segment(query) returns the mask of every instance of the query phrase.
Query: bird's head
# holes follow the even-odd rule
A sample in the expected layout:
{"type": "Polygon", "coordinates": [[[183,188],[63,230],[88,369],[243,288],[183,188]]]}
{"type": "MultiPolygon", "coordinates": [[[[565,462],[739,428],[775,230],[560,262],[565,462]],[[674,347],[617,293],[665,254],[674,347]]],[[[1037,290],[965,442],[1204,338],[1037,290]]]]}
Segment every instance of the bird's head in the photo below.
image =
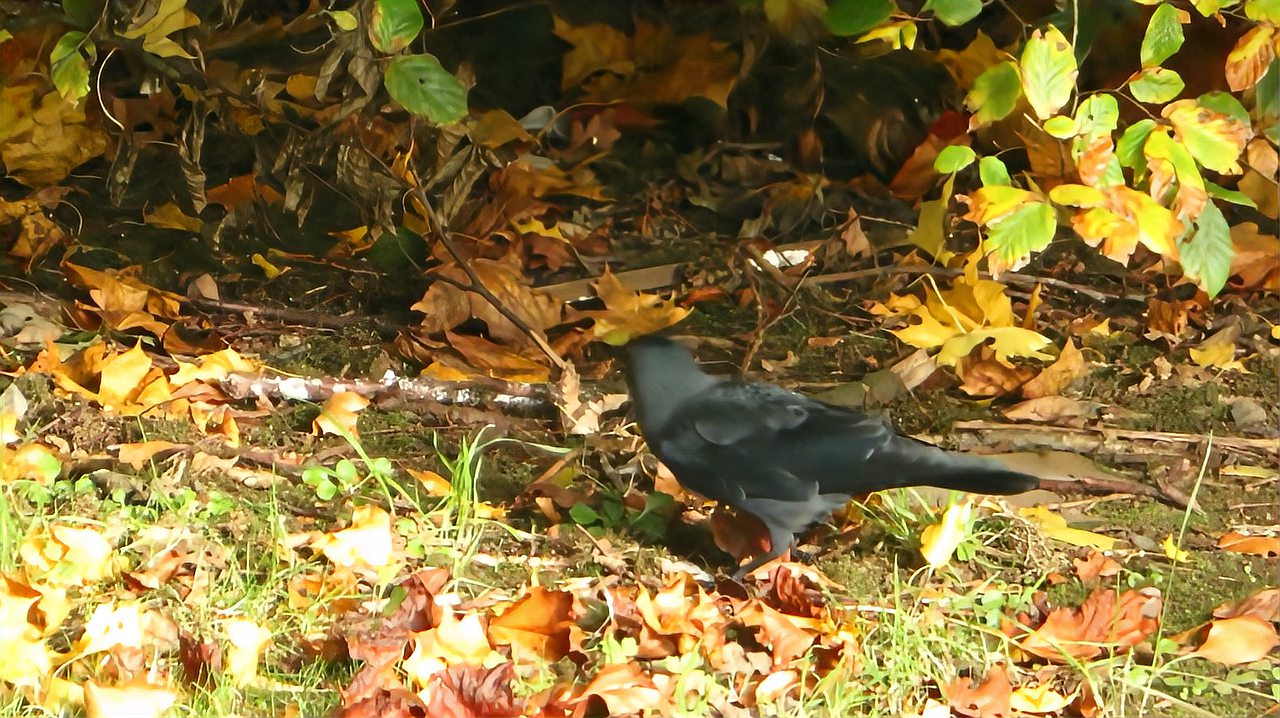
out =
{"type": "Polygon", "coordinates": [[[671,339],[654,334],[634,339],[627,344],[628,357],[627,380],[641,430],[647,435],[663,429],[685,399],[722,381],[703,372],[688,349],[671,339]]]}

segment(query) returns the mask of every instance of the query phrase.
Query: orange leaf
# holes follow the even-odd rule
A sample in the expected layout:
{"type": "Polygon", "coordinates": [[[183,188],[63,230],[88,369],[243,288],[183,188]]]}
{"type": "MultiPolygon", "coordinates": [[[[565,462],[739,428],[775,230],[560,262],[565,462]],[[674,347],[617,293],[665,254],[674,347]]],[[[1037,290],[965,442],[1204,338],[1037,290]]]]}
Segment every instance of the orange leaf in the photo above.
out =
{"type": "Polygon", "coordinates": [[[1092,593],[1079,608],[1054,608],[1042,625],[1021,639],[1018,643],[1024,650],[1052,661],[1067,662],[1068,657],[1076,659],[1090,659],[1099,655],[1108,647],[1119,649],[1128,648],[1142,641],[1155,630],[1162,603],[1159,589],[1126,590],[1118,599],[1115,592],[1099,588],[1092,593]]]}
{"type": "Polygon", "coordinates": [[[949,684],[943,692],[952,708],[959,714],[973,718],[1004,718],[1011,714],[1011,705],[1012,687],[1007,673],[1003,665],[997,664],[991,667],[985,680],[975,687],[970,679],[959,678],[949,684]]]}
{"type": "Polygon", "coordinates": [[[1280,622],[1280,589],[1270,587],[1234,604],[1223,604],[1214,609],[1213,614],[1215,618],[1231,618],[1241,616],[1253,616],[1269,622],[1280,622]]]}
{"type": "Polygon", "coordinates": [[[1121,568],[1119,563],[1097,550],[1092,550],[1085,559],[1073,559],[1073,564],[1080,579],[1087,584],[1096,582],[1099,578],[1114,576],[1118,574],[1121,568]]]}
{"type": "Polygon", "coordinates": [[[1248,536],[1235,532],[1228,532],[1221,537],[1218,543],[1218,548],[1232,552],[1270,557],[1280,556],[1280,537],[1266,536],[1248,536]]]}
{"type": "Polygon", "coordinates": [[[636,662],[606,664],[587,685],[578,699],[579,703],[590,696],[597,696],[605,702],[611,715],[638,713],[653,707],[661,695],[650,678],[645,674],[636,662]]]}
{"type": "Polygon", "coordinates": [[[1239,616],[1239,617],[1216,620],[1211,623],[1206,640],[1194,653],[1206,659],[1227,665],[1234,665],[1253,662],[1266,656],[1280,641],[1275,628],[1271,623],[1254,616],[1239,616]]]}
{"type": "MultiPolygon", "coordinates": [[[[522,648],[547,661],[553,662],[564,656],[569,648],[569,628],[574,595],[566,592],[548,590],[538,586],[529,587],[529,592],[499,615],[489,620],[488,635],[492,643],[522,648]]],[[[513,658],[520,658],[518,652],[513,658]]]]}

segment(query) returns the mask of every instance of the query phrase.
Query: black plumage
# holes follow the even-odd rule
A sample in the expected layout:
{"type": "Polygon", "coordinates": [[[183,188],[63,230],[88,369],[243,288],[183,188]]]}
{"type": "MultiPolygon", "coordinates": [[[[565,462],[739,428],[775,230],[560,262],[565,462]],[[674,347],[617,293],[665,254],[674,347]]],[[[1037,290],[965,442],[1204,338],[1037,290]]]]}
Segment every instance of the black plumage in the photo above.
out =
{"type": "Polygon", "coordinates": [[[715,377],[702,371],[686,348],[667,338],[651,335],[630,341],[627,379],[641,432],[649,446],[685,488],[758,517],[769,529],[771,550],[740,568],[734,576],[738,579],[781,554],[794,542],[794,535],[825,519],[853,496],[889,488],[922,485],[986,494],[1015,494],[1036,487],[1036,477],[1006,469],[993,460],[950,452],[897,433],[886,421],[855,411],[826,404],[774,385],[715,377]]]}

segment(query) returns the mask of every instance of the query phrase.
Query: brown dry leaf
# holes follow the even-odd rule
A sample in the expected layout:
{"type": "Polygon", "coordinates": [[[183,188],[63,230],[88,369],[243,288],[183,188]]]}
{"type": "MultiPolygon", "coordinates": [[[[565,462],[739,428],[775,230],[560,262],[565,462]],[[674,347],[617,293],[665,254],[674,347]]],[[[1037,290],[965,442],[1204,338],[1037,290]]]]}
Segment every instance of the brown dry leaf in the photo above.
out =
{"type": "Polygon", "coordinates": [[[763,554],[769,550],[769,533],[763,523],[755,517],[745,512],[733,512],[717,504],[710,517],[709,525],[716,546],[739,562],[745,557],[763,554]]]}
{"type": "Polygon", "coordinates": [[[1150,587],[1139,590],[1126,590],[1118,599],[1114,591],[1098,588],[1078,608],[1060,607],[1052,610],[1043,624],[1017,641],[1023,650],[1054,662],[1066,662],[1092,659],[1107,650],[1127,649],[1142,641],[1155,630],[1161,609],[1162,600],[1158,589],[1150,587]]]}
{"type": "Polygon", "coordinates": [[[1193,300],[1175,301],[1164,301],[1154,298],[1149,301],[1147,309],[1147,330],[1144,335],[1148,339],[1155,340],[1161,338],[1167,339],[1170,343],[1175,345],[1183,339],[1189,325],[1189,314],[1196,305],[1193,300]]]}
{"type": "Polygon", "coordinates": [[[820,619],[785,614],[754,598],[738,612],[738,618],[745,626],[758,628],[757,639],[771,650],[771,657],[774,668],[791,668],[795,661],[802,658],[822,633],[825,625],[820,619]]]}
{"type": "Polygon", "coordinates": [[[474,664],[461,664],[449,666],[446,670],[432,675],[429,681],[419,694],[426,704],[425,714],[434,718],[514,718],[525,714],[523,700],[515,696],[513,690],[517,677],[513,666],[509,661],[490,667],[474,664]]]}
{"type": "Polygon", "coordinates": [[[202,221],[197,217],[186,215],[174,202],[168,202],[149,212],[144,212],[143,220],[145,224],[156,227],[181,230],[193,233],[199,233],[203,225],[202,221]]]}
{"type": "Polygon", "coordinates": [[[985,680],[975,686],[972,680],[965,678],[959,678],[947,685],[943,692],[950,706],[961,715],[973,718],[1005,718],[1011,715],[1011,705],[1012,687],[1006,670],[1002,664],[995,664],[990,669],[985,680]]]}
{"type": "Polygon", "coordinates": [[[1255,616],[1246,615],[1212,621],[1205,642],[1193,652],[1202,658],[1226,665],[1235,665],[1254,662],[1263,658],[1276,646],[1280,644],[1280,639],[1273,624],[1255,616]]]}
{"type": "Polygon", "coordinates": [[[569,648],[569,626],[571,622],[574,597],[569,592],[549,590],[538,586],[531,586],[525,595],[501,613],[491,618],[488,627],[488,637],[493,644],[513,646],[513,660],[520,661],[525,653],[549,662],[557,661],[566,654],[569,648]]]}
{"type": "Polygon", "coordinates": [[[1072,339],[1068,338],[1057,359],[1022,387],[1023,398],[1032,399],[1060,394],[1085,374],[1086,364],[1083,355],[1077,347],[1072,339]]]}
{"type": "Polygon", "coordinates": [[[118,331],[141,329],[161,338],[172,320],[182,318],[181,309],[182,298],[176,294],[151,287],[125,271],[100,271],[63,261],[62,265],[69,281],[87,291],[93,305],[77,301],[74,306],[81,311],[96,314],[106,326],[118,331]]]}
{"type": "Polygon", "coordinates": [[[1242,290],[1259,289],[1270,291],[1280,291],[1280,240],[1274,235],[1260,233],[1257,223],[1247,222],[1231,227],[1230,234],[1234,250],[1229,275],[1239,280],[1231,282],[1232,286],[1242,290]]]}
{"type": "Polygon", "coordinates": [[[909,391],[914,389],[926,381],[937,369],[937,361],[924,349],[919,349],[889,368],[902,382],[904,387],[909,391]]]}
{"type": "Polygon", "coordinates": [[[642,712],[653,707],[660,698],[660,693],[652,681],[643,671],[637,662],[607,664],[594,676],[574,702],[581,703],[591,696],[596,696],[602,699],[608,708],[610,715],[622,715],[642,712]]]}
{"type": "Polygon", "coordinates": [[[1005,416],[1016,421],[1027,421],[1073,425],[1081,425],[1100,408],[1100,404],[1062,396],[1050,395],[1023,401],[1002,411],[1005,416]]]}
{"type": "Polygon", "coordinates": [[[129,465],[135,469],[140,470],[146,466],[156,454],[185,446],[166,441],[156,440],[118,445],[118,457],[120,461],[129,465]]]}
{"type": "Polygon", "coordinates": [[[207,200],[210,204],[220,204],[229,210],[233,210],[243,205],[256,201],[261,201],[267,203],[278,203],[283,201],[284,197],[270,185],[259,183],[253,173],[230,178],[225,184],[208,189],[206,196],[207,200]]]}
{"type": "Polygon", "coordinates": [[[981,397],[999,397],[1014,393],[1034,374],[1034,369],[1027,367],[1011,367],[995,358],[993,350],[989,347],[984,346],[978,348],[973,354],[960,360],[956,367],[957,375],[964,381],[959,388],[970,396],[981,397]]]}
{"type": "Polygon", "coordinates": [[[48,187],[59,184],[76,167],[91,159],[104,153],[108,145],[107,136],[97,120],[87,122],[83,103],[66,102],[55,89],[35,99],[36,87],[46,84],[47,80],[37,81],[33,72],[31,82],[17,81],[18,75],[11,75],[11,83],[0,89],[0,106],[15,109],[5,119],[4,140],[0,145],[0,157],[7,175],[29,187],[48,187]]]}
{"type": "Polygon", "coordinates": [[[340,391],[331,395],[322,406],[320,415],[313,420],[312,433],[317,436],[330,435],[358,437],[358,414],[371,403],[368,399],[356,392],[340,391]]]}
{"type": "Polygon", "coordinates": [[[1231,552],[1270,557],[1280,556],[1280,537],[1270,536],[1247,536],[1234,531],[1224,534],[1218,541],[1218,548],[1231,552]]]}
{"type": "Polygon", "coordinates": [[[1113,559],[1096,550],[1091,550],[1085,559],[1075,558],[1073,562],[1077,576],[1087,585],[1094,584],[1101,578],[1109,578],[1118,574],[1121,569],[1121,565],[1113,559]]]}
{"type": "Polygon", "coordinates": [[[453,333],[446,331],[445,335],[450,345],[460,353],[471,366],[481,370],[484,375],[507,381],[526,383],[544,383],[549,380],[550,372],[547,366],[525,354],[494,343],[477,336],[453,333]]]}
{"type": "Polygon", "coordinates": [[[673,325],[684,319],[692,310],[677,306],[674,299],[664,300],[660,295],[634,292],[626,288],[607,267],[596,283],[597,294],[607,309],[573,313],[578,316],[595,320],[592,332],[595,337],[611,345],[621,346],[632,338],[661,330],[673,325]]]}
{"type": "MultiPolygon", "coordinates": [[[[461,289],[443,281],[437,281],[430,286],[424,296],[410,308],[425,315],[420,327],[430,334],[452,329],[471,317],[484,321],[492,338],[517,346],[527,343],[529,338],[481,295],[461,289]]],[[[560,323],[561,307],[559,302],[531,287],[515,255],[499,260],[476,258],[468,262],[484,286],[505,308],[513,313],[532,329],[541,332],[560,323]]],[[[465,272],[457,266],[448,266],[439,273],[464,285],[471,281],[465,272]]]]}
{"type": "Polygon", "coordinates": [[[1215,618],[1232,618],[1240,616],[1253,616],[1269,622],[1280,622],[1280,589],[1270,588],[1261,591],[1235,604],[1222,604],[1214,609],[1213,614],[1215,618]]]}

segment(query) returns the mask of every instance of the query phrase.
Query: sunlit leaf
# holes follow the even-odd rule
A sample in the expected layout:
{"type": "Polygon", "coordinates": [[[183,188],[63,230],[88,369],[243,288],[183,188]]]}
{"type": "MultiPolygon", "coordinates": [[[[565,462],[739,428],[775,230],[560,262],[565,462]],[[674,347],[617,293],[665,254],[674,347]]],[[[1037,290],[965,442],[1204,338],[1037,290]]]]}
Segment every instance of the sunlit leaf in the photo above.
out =
{"type": "Polygon", "coordinates": [[[972,503],[965,501],[960,503],[950,505],[938,523],[927,526],[921,535],[921,553],[930,567],[937,569],[947,564],[959,545],[968,537],[973,507],[972,503]]]}
{"type": "Polygon", "coordinates": [[[1019,64],[1022,88],[1037,117],[1042,120],[1049,118],[1068,101],[1074,88],[1077,71],[1077,63],[1070,44],[1057,27],[1050,25],[1047,29],[1035,31],[1023,49],[1019,64]]]}
{"type": "Polygon", "coordinates": [[[1001,258],[1006,266],[1014,267],[1019,266],[1033,253],[1041,251],[1053,240],[1057,225],[1054,208],[1046,202],[1031,202],[1017,208],[1009,214],[992,221],[988,226],[988,233],[985,246],[992,253],[1001,258]]]}
{"type": "Polygon", "coordinates": [[[1013,111],[1022,92],[1017,65],[1010,61],[1005,61],[990,67],[976,78],[966,98],[966,106],[975,113],[970,124],[971,128],[981,127],[1006,117],[1013,111]]]}
{"type": "Polygon", "coordinates": [[[62,98],[71,103],[76,103],[89,92],[89,81],[90,59],[96,56],[93,42],[87,38],[85,33],[78,31],[70,31],[61,36],[50,53],[50,77],[62,98]]]}
{"type": "Polygon", "coordinates": [[[1156,67],[1178,51],[1184,40],[1184,38],[1178,11],[1172,4],[1161,3],[1152,14],[1141,45],[1140,54],[1142,68],[1156,67]]]}
{"type": "Polygon", "coordinates": [[[984,186],[1011,186],[1011,179],[1007,168],[1003,161],[994,156],[983,156],[979,162],[979,175],[984,186]]]}
{"type": "Polygon", "coordinates": [[[1166,557],[1177,563],[1181,563],[1189,561],[1192,558],[1189,552],[1175,545],[1172,534],[1168,534],[1165,538],[1161,545],[1166,557]]]}
{"type": "Polygon", "coordinates": [[[975,160],[976,155],[972,148],[962,145],[949,145],[940,151],[934,161],[934,168],[940,173],[952,173],[960,171],[971,164],[975,160]]]}
{"type": "Polygon", "coordinates": [[[1280,639],[1273,624],[1255,616],[1248,615],[1212,621],[1205,641],[1194,653],[1200,657],[1226,665],[1235,665],[1254,662],[1263,658],[1280,643],[1280,639]]]}
{"type": "Polygon", "coordinates": [[[1144,70],[1138,77],[1130,82],[1128,86],[1133,97],[1140,102],[1151,104],[1162,104],[1175,98],[1185,89],[1185,83],[1177,72],[1164,68],[1156,67],[1144,70]]]}
{"type": "Polygon", "coordinates": [[[1248,124],[1209,108],[1194,100],[1182,100],[1169,105],[1162,112],[1175,129],[1178,138],[1203,167],[1226,174],[1238,174],[1241,170],[1238,161],[1252,133],[1248,124]]]}
{"type": "Polygon", "coordinates": [[[1248,31],[1238,40],[1228,56],[1225,69],[1225,76],[1230,89],[1238,92],[1254,87],[1267,73],[1275,58],[1276,52],[1274,41],[1276,27],[1271,24],[1259,24],[1248,31]]]}
{"type": "Polygon", "coordinates": [[[394,54],[405,48],[417,38],[424,25],[424,18],[416,0],[375,0],[368,29],[369,37],[376,49],[387,54],[394,54]]]}

